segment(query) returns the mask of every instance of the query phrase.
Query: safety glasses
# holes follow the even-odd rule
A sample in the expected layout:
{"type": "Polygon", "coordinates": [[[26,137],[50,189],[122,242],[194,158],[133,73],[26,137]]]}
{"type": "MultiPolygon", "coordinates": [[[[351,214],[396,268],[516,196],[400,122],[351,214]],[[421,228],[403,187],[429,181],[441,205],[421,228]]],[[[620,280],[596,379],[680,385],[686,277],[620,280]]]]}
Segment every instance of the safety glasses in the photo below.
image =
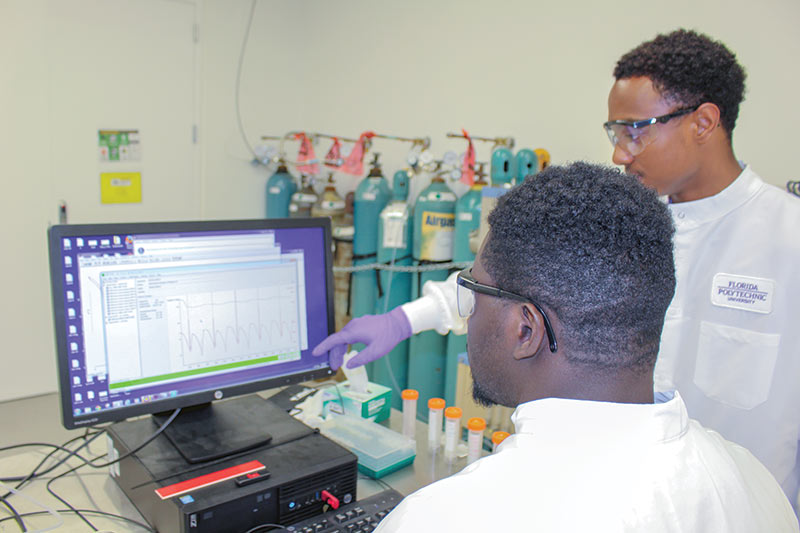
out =
{"type": "Polygon", "coordinates": [[[475,305],[475,298],[474,293],[479,293],[500,298],[504,298],[532,304],[539,312],[543,318],[545,328],[548,338],[550,350],[554,353],[557,351],[557,345],[554,333],[548,317],[540,305],[524,296],[477,282],[471,272],[471,268],[467,268],[458,273],[457,280],[457,304],[459,316],[466,319],[473,313],[475,305]]]}
{"type": "Polygon", "coordinates": [[[630,155],[635,156],[639,154],[650,144],[656,140],[659,124],[665,124],[673,119],[693,112],[699,108],[699,105],[693,107],[680,109],[666,115],[635,121],[618,120],[605,122],[603,126],[613,147],[618,145],[630,155]]]}

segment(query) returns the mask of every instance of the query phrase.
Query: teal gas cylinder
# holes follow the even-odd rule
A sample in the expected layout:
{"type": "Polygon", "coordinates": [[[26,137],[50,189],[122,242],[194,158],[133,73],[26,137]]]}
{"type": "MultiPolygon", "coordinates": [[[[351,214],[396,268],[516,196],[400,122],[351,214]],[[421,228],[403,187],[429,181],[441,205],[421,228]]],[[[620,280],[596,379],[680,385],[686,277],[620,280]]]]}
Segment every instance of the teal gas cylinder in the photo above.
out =
{"type": "MultiPolygon", "coordinates": [[[[455,224],[455,212],[456,196],[440,177],[435,177],[429,186],[422,191],[417,199],[414,210],[413,247],[415,265],[448,262],[452,261],[455,224]]],[[[446,358],[446,337],[432,331],[426,331],[412,337],[409,347],[409,371],[408,386],[418,390],[420,395],[417,404],[418,418],[427,422],[428,411],[427,402],[431,397],[442,397],[444,393],[446,358]]],[[[438,270],[412,275],[412,298],[420,297],[423,285],[428,281],[444,281],[448,275],[448,270],[438,270]]]]}
{"type": "Polygon", "coordinates": [[[499,187],[509,188],[513,187],[513,181],[516,173],[515,166],[515,160],[512,153],[508,148],[501,147],[494,150],[491,157],[491,185],[499,187]]]}
{"type": "Polygon", "coordinates": [[[293,177],[289,173],[285,163],[281,162],[278,167],[277,171],[268,179],[266,187],[267,212],[266,215],[269,218],[288,218],[289,214],[289,206],[292,196],[297,190],[297,185],[293,177]]]}
{"type": "MultiPolygon", "coordinates": [[[[379,154],[375,153],[369,175],[361,181],[355,191],[354,208],[353,265],[367,264],[376,262],[376,255],[378,243],[378,225],[381,213],[391,197],[391,192],[388,184],[382,173],[378,160],[379,154]]],[[[377,275],[375,269],[353,273],[351,278],[350,291],[350,316],[354,318],[367,314],[374,313],[377,296],[377,275]]],[[[359,345],[354,348],[360,350],[364,345],[359,345]]]]}
{"type": "Polygon", "coordinates": [[[529,149],[520,149],[515,156],[515,171],[516,169],[515,183],[518,184],[522,183],[527,176],[536,174],[538,170],[538,158],[535,152],[529,149]]]}
{"type": "MultiPolygon", "coordinates": [[[[460,262],[474,261],[476,255],[470,248],[470,233],[477,232],[480,223],[482,190],[487,183],[483,181],[478,181],[457,201],[455,211],[455,233],[453,262],[460,262]]],[[[467,351],[466,335],[457,335],[451,332],[447,337],[446,367],[445,374],[444,398],[447,405],[455,405],[458,359],[459,355],[467,351]]]]}
{"type": "MultiPolygon", "coordinates": [[[[405,170],[395,172],[393,179],[393,194],[391,202],[381,211],[378,229],[377,261],[381,263],[408,266],[412,264],[412,229],[411,210],[407,202],[409,189],[409,176],[405,170]]],[[[405,340],[397,345],[388,355],[368,365],[368,373],[371,381],[392,388],[392,407],[402,409],[401,391],[407,387],[408,369],[408,349],[409,341],[405,340]]],[[[380,271],[378,278],[377,299],[374,314],[383,314],[409,301],[411,295],[412,273],[380,271]]]]}

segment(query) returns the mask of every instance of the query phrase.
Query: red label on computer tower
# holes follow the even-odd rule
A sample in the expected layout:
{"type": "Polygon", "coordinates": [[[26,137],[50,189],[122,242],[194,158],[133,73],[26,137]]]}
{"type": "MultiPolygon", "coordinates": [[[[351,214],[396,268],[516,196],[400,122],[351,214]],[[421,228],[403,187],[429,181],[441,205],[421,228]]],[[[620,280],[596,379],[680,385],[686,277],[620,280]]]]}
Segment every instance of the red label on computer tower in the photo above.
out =
{"type": "Polygon", "coordinates": [[[246,463],[207,474],[167,486],[155,490],[156,494],[162,499],[166,499],[208,486],[249,473],[258,471],[266,468],[261,462],[254,460],[246,463]]]}

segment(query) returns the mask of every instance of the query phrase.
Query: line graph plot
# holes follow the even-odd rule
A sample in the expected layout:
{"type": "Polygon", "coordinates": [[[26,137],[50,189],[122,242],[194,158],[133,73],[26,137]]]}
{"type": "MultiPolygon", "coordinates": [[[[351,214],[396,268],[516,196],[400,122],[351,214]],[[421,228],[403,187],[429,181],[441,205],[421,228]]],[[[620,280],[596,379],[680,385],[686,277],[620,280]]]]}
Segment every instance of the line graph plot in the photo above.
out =
{"type": "Polygon", "coordinates": [[[172,296],[166,300],[169,335],[174,349],[170,351],[180,367],[194,367],[247,358],[299,351],[300,342],[299,337],[297,298],[296,288],[292,285],[275,285],[193,293],[172,296]]]}

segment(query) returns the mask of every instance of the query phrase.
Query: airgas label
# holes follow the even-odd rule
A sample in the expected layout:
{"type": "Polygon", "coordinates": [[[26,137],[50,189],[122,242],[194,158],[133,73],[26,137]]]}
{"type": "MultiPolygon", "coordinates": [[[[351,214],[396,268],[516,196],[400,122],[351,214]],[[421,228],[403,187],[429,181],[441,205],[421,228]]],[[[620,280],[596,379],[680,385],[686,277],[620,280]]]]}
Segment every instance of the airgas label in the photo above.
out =
{"type": "Polygon", "coordinates": [[[438,212],[426,211],[422,213],[421,222],[421,242],[419,256],[419,260],[436,261],[444,261],[451,260],[453,256],[455,217],[455,213],[444,213],[438,212]]]}
{"type": "Polygon", "coordinates": [[[713,278],[711,294],[711,301],[713,305],[765,314],[772,313],[774,290],[775,284],[774,280],[737,275],[718,273],[713,278]]]}

